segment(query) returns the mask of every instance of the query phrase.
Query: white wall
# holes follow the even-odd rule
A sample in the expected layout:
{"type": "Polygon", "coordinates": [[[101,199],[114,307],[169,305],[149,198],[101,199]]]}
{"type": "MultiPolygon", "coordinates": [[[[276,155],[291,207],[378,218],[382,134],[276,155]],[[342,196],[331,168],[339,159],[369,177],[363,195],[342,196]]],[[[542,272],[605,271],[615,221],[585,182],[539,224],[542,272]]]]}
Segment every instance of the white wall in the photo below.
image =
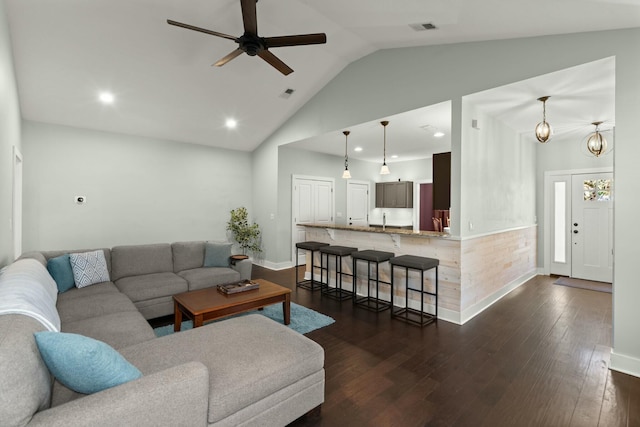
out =
{"type": "Polygon", "coordinates": [[[229,211],[243,205],[251,211],[251,162],[249,153],[160,140],[25,121],[23,125],[24,177],[24,250],[105,247],[118,245],[169,242],[184,240],[225,240],[229,211]],[[73,201],[76,195],[87,196],[87,205],[78,205],[73,201]]]}
{"type": "Polygon", "coordinates": [[[13,251],[13,230],[11,226],[13,211],[13,154],[14,146],[20,149],[21,145],[20,128],[20,113],[9,33],[5,10],[4,2],[0,2],[0,267],[10,263],[15,257],[13,251]]]}
{"type": "Polygon", "coordinates": [[[462,133],[461,190],[460,235],[466,237],[535,224],[536,178],[536,152],[534,143],[522,140],[520,134],[497,119],[479,111],[463,98],[462,105],[462,133]],[[471,128],[472,119],[478,120],[479,129],[471,128]]]}
{"type": "MultiPolygon", "coordinates": [[[[637,229],[637,213],[640,209],[640,170],[637,163],[640,158],[640,146],[637,142],[637,117],[640,106],[640,58],[637,51],[640,43],[640,28],[632,29],[506,40],[384,50],[376,52],[349,65],[255,151],[253,161],[256,168],[266,174],[254,179],[254,208],[259,216],[275,211],[277,221],[282,220],[277,208],[277,146],[349,126],[448,100],[452,100],[452,235],[460,234],[460,207],[464,205],[461,189],[463,150],[461,131],[462,96],[611,56],[616,56],[616,148],[614,155],[617,197],[615,205],[614,330],[614,351],[611,365],[640,375],[640,346],[635,325],[640,324],[640,311],[636,309],[640,296],[640,288],[637,284],[636,233],[629,231],[637,229]]],[[[264,239],[275,241],[275,233],[269,230],[264,239]]],[[[277,252],[270,249],[265,258],[277,257],[277,252]]]]}

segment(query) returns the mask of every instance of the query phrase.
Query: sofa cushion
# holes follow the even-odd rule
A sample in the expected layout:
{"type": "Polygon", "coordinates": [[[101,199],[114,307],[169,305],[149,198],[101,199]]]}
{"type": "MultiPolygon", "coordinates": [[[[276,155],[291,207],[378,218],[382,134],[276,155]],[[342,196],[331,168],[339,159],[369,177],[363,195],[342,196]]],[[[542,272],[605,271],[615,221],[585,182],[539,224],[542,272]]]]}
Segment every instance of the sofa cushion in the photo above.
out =
{"type": "Polygon", "coordinates": [[[113,282],[104,282],[87,287],[81,288],[75,287],[64,293],[58,295],[57,302],[69,300],[77,298],[81,298],[108,293],[120,293],[120,292],[113,282]]]}
{"type": "Polygon", "coordinates": [[[99,250],[81,253],[74,253],[70,254],[70,262],[72,267],[75,283],[78,288],[88,286],[99,283],[111,281],[108,273],[106,261],[103,251],[99,250]]]}
{"type": "Polygon", "coordinates": [[[114,247],[111,252],[112,258],[112,278],[115,281],[121,278],[140,275],[173,271],[173,258],[170,244],[151,244],[149,245],[141,245],[119,246],[114,247]]]}
{"type": "Polygon", "coordinates": [[[230,262],[231,250],[232,244],[230,243],[206,242],[205,244],[204,267],[230,267],[230,262]]]}
{"type": "Polygon", "coordinates": [[[80,335],[47,331],[35,333],[35,340],[45,363],[54,376],[63,384],[74,391],[85,394],[92,394],[140,378],[142,375],[140,371],[115,350],[104,342],[80,335]]]}
{"type": "Polygon", "coordinates": [[[175,273],[185,270],[203,267],[204,259],[205,243],[202,241],[195,241],[193,242],[177,242],[172,244],[173,261],[174,271],[175,273]]]}
{"type": "Polygon", "coordinates": [[[186,280],[171,272],[169,273],[163,273],[147,274],[139,276],[124,277],[115,282],[118,289],[130,298],[134,302],[142,301],[164,296],[168,296],[187,291],[188,287],[186,280]]]}
{"type": "Polygon", "coordinates": [[[309,376],[322,372],[324,364],[324,351],[321,346],[304,336],[264,316],[254,314],[226,320],[198,328],[169,335],[120,350],[121,354],[146,375],[190,361],[201,361],[209,370],[210,386],[208,423],[212,424],[309,376]],[[163,357],[150,357],[153,353],[163,357]],[[220,363],[225,360],[231,363],[220,363]]]}
{"type": "Polygon", "coordinates": [[[62,332],[74,333],[94,338],[104,342],[117,349],[149,340],[154,339],[155,335],[152,328],[139,312],[128,311],[102,315],[81,320],[67,322],[62,325],[62,332]]]}
{"type": "Polygon", "coordinates": [[[52,382],[50,374],[40,356],[33,333],[46,330],[42,324],[33,318],[17,314],[0,315],[0,424],[4,426],[21,426],[26,425],[37,411],[47,409],[50,401],[52,382]]]}
{"type": "Polygon", "coordinates": [[[65,254],[57,257],[49,259],[46,266],[48,271],[55,281],[59,292],[62,293],[74,288],[75,282],[69,254],[65,254]]]}
{"type": "Polygon", "coordinates": [[[178,275],[186,279],[188,283],[189,291],[216,286],[222,284],[226,284],[240,281],[241,277],[239,272],[230,268],[203,267],[179,272],[178,275]]]}
{"type": "Polygon", "coordinates": [[[109,293],[103,293],[68,299],[60,299],[56,304],[60,318],[62,323],[76,321],[107,314],[124,312],[129,311],[137,312],[137,309],[131,300],[125,295],[119,292],[113,292],[109,293]]]}

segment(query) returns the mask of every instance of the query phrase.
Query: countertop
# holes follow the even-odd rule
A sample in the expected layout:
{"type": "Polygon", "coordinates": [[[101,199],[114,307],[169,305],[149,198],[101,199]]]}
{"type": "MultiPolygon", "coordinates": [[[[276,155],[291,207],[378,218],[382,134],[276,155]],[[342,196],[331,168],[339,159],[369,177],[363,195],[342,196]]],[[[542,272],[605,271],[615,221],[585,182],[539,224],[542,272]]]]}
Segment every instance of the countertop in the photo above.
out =
{"type": "Polygon", "coordinates": [[[449,238],[450,236],[448,233],[431,231],[424,231],[414,232],[413,230],[397,228],[388,228],[384,230],[380,227],[357,226],[339,225],[315,224],[297,224],[300,226],[315,228],[320,228],[351,231],[360,232],[382,233],[387,234],[398,234],[415,236],[432,237],[449,238]]]}

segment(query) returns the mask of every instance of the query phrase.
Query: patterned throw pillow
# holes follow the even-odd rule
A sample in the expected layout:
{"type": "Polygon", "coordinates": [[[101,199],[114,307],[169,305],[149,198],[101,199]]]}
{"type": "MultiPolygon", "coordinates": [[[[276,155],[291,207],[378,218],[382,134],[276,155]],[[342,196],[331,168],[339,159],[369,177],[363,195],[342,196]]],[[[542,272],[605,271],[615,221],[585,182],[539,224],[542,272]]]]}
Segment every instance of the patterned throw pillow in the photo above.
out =
{"type": "Polygon", "coordinates": [[[110,281],[109,275],[103,250],[97,250],[97,251],[82,253],[74,253],[70,254],[70,260],[76,285],[79,288],[102,282],[110,281]]]}

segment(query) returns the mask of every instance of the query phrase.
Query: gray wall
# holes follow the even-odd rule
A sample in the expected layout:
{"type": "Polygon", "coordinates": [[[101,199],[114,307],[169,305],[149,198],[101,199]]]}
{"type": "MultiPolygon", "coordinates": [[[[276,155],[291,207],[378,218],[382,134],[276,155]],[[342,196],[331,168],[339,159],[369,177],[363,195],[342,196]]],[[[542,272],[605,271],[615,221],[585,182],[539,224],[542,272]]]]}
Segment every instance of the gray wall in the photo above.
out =
{"type": "Polygon", "coordinates": [[[0,2],[0,267],[10,263],[15,257],[13,251],[13,230],[11,225],[13,210],[13,152],[14,146],[20,150],[21,145],[20,134],[20,113],[9,34],[4,2],[0,2]]]}
{"type": "MultiPolygon", "coordinates": [[[[452,99],[452,235],[460,234],[460,209],[464,204],[464,195],[461,191],[462,164],[464,156],[462,136],[462,96],[611,56],[616,56],[616,106],[617,144],[614,155],[617,198],[615,204],[614,330],[614,352],[612,362],[618,370],[626,362],[640,376],[640,343],[634,328],[640,321],[637,303],[640,299],[634,250],[637,243],[635,232],[639,207],[640,175],[636,160],[640,158],[640,144],[636,144],[637,116],[640,106],[640,56],[637,49],[640,44],[640,29],[632,29],[483,42],[384,50],[376,52],[349,65],[254,152],[253,164],[263,175],[254,178],[254,207],[258,216],[276,213],[276,221],[286,221],[278,210],[277,146],[363,122],[452,99]]],[[[268,230],[264,238],[273,242],[265,256],[279,258],[279,245],[290,245],[290,239],[283,238],[276,242],[275,230],[268,230]]]]}
{"type": "Polygon", "coordinates": [[[24,205],[24,250],[104,247],[126,244],[138,244],[187,240],[225,240],[230,209],[245,205],[251,214],[251,161],[249,153],[160,140],[25,121],[23,125],[24,177],[25,192],[24,205]],[[73,202],[76,195],[87,196],[87,205],[78,205],[73,202]]]}

